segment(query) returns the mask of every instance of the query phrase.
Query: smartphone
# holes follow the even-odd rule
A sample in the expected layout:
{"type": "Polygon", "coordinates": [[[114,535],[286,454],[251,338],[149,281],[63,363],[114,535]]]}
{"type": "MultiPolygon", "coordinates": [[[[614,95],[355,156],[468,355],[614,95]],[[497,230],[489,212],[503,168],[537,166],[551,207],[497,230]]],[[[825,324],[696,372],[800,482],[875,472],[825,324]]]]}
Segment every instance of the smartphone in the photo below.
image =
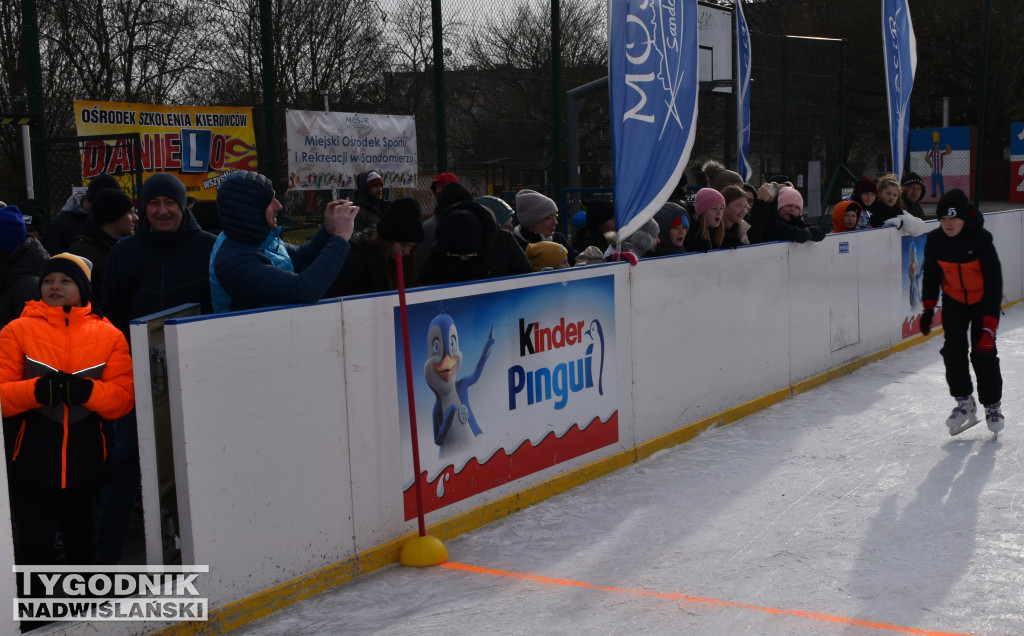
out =
{"type": "Polygon", "coordinates": [[[771,183],[770,185],[770,189],[769,191],[772,198],[776,197],[778,189],[778,185],[775,183],[771,183]]]}

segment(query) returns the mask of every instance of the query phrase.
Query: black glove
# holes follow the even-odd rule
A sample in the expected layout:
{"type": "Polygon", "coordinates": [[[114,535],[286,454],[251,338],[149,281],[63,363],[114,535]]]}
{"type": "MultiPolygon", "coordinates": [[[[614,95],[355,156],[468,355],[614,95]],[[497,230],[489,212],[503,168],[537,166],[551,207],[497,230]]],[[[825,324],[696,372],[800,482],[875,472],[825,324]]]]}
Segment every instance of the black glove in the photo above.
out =
{"type": "Polygon", "coordinates": [[[34,394],[35,400],[44,406],[52,407],[56,406],[62,402],[62,397],[64,393],[64,387],[66,380],[70,376],[61,372],[51,372],[38,378],[35,385],[34,394]]]}
{"type": "Polygon", "coordinates": [[[925,307],[920,319],[920,330],[922,334],[927,335],[930,333],[933,319],[935,302],[933,301],[925,301],[924,305],[925,307]]]}
{"type": "Polygon", "coordinates": [[[808,228],[810,235],[810,240],[815,242],[819,242],[823,240],[825,236],[825,232],[819,227],[815,225],[808,228]]]}
{"type": "Polygon", "coordinates": [[[69,406],[77,406],[85,403],[91,395],[94,385],[92,380],[69,375],[64,385],[64,391],[62,394],[62,398],[65,404],[69,406]]]}

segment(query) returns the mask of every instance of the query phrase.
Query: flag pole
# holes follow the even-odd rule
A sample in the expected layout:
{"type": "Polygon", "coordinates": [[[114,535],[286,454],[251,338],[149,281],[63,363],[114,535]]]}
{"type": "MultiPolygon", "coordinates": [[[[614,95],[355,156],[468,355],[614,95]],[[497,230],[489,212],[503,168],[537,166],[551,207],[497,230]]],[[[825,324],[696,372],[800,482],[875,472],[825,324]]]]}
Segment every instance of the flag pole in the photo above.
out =
{"type": "Polygon", "coordinates": [[[414,471],[414,485],[417,509],[418,535],[409,540],[402,546],[399,560],[403,565],[421,567],[441,564],[448,560],[448,554],[445,546],[438,538],[426,534],[418,441],[408,322],[403,267],[403,254],[399,249],[394,252],[400,304],[400,313],[409,414],[412,452],[414,471]]]}

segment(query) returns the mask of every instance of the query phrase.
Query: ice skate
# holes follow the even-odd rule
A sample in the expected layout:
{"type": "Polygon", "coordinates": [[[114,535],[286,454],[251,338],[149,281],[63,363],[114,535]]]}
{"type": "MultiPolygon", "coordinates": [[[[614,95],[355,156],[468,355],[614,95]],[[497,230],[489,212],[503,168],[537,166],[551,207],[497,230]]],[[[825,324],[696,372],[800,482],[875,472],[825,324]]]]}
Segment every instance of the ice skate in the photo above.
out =
{"type": "Polygon", "coordinates": [[[977,424],[978,420],[976,416],[976,405],[972,395],[964,397],[956,397],[957,403],[946,423],[951,436],[955,436],[977,424]]]}
{"type": "Polygon", "coordinates": [[[985,413],[987,425],[990,431],[997,434],[1004,428],[1004,418],[1000,410],[1000,403],[996,402],[985,406],[985,413]]]}

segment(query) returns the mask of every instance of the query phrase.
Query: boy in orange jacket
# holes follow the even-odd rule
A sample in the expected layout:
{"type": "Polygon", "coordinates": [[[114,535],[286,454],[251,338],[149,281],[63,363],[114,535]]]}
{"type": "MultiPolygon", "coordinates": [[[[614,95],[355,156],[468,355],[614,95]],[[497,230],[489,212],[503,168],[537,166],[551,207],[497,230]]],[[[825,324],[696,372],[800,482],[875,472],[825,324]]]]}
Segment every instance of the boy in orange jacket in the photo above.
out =
{"type": "Polygon", "coordinates": [[[127,414],[134,405],[132,366],[127,342],[121,332],[105,319],[91,311],[91,264],[88,259],[62,252],[43,264],[40,275],[41,301],[29,301],[21,315],[0,331],[0,406],[3,414],[12,516],[16,526],[16,561],[21,564],[44,564],[51,563],[54,533],[59,526],[68,564],[94,564],[95,560],[96,528],[95,523],[97,487],[107,479],[111,446],[111,421],[127,414]]]}

